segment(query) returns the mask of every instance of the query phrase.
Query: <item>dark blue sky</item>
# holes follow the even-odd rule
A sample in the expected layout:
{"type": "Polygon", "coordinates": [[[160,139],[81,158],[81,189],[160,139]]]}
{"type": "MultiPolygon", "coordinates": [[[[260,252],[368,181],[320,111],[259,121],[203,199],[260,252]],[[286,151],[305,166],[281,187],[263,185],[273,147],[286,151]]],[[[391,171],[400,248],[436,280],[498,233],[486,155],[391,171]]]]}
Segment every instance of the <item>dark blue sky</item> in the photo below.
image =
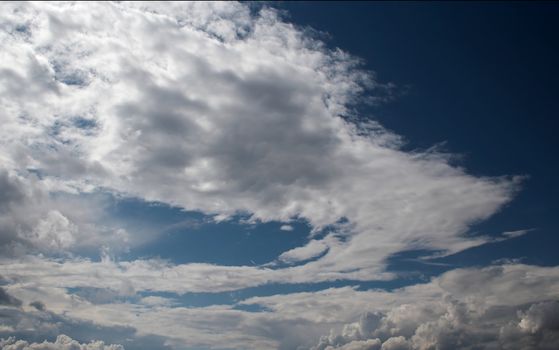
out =
{"type": "Polygon", "coordinates": [[[521,192],[504,210],[477,228],[485,233],[531,228],[537,229],[524,237],[494,246],[475,249],[479,253],[472,256],[484,264],[493,257],[525,257],[532,263],[556,265],[559,261],[555,247],[559,246],[557,218],[559,188],[557,184],[559,140],[556,136],[559,116],[559,42],[556,37],[559,32],[559,6],[553,2],[533,3],[495,3],[333,2],[286,2],[277,5],[289,12],[289,17],[294,23],[328,33],[326,42],[333,47],[339,47],[363,59],[367,68],[376,72],[379,81],[396,83],[402,93],[393,102],[366,110],[386,127],[405,137],[409,148],[427,148],[444,141],[444,150],[464,156],[457,162],[472,174],[484,176],[527,175],[521,192]]]}

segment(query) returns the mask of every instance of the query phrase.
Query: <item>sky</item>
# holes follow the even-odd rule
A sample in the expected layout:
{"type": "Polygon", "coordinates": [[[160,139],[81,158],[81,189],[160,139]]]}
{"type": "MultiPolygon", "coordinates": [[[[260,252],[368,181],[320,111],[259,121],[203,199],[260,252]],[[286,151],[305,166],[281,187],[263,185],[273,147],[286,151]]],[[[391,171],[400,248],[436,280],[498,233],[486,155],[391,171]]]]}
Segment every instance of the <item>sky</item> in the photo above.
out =
{"type": "Polygon", "coordinates": [[[559,45],[557,41],[559,6],[555,3],[288,2],[80,3],[4,3],[0,3],[0,346],[2,350],[262,350],[332,350],[559,349],[559,264],[557,226],[556,139],[559,45]]]}

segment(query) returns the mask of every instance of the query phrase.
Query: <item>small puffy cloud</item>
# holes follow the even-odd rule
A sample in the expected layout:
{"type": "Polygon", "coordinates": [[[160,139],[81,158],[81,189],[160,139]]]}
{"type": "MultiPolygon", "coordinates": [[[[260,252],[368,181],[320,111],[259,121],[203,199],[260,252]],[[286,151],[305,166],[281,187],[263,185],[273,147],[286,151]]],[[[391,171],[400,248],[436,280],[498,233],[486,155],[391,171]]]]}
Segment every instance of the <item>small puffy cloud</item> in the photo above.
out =
{"type": "MultiPolygon", "coordinates": [[[[32,350],[44,349],[55,350],[114,350],[128,348],[146,350],[170,350],[161,337],[145,334],[137,334],[136,329],[127,325],[121,325],[114,322],[108,324],[96,321],[96,315],[100,312],[106,313],[106,311],[95,311],[95,306],[80,298],[56,291],[56,288],[41,288],[40,292],[53,310],[39,310],[35,307],[31,309],[27,308],[10,308],[0,307],[0,312],[2,316],[2,327],[0,327],[0,338],[4,338],[0,349],[5,350],[23,349],[32,350]],[[60,312],[60,304],[61,300],[72,303],[77,310],[83,305],[91,305],[87,312],[77,317],[70,316],[65,312],[60,312]],[[72,340],[68,336],[51,343],[50,339],[54,339],[63,334],[68,335],[77,340],[72,340]],[[57,295],[63,298],[57,300],[57,295]],[[121,345],[110,345],[108,344],[123,344],[121,345]],[[100,341],[94,339],[104,339],[100,341]]],[[[28,295],[24,292],[21,299],[26,299],[28,295]]]]}
{"type": "Polygon", "coordinates": [[[0,346],[2,350],[124,350],[123,345],[114,345],[116,344],[107,345],[102,341],[92,341],[88,343],[80,343],[65,335],[59,335],[54,342],[45,341],[41,343],[30,343],[24,340],[16,340],[14,336],[9,338],[0,340],[0,346]]]}
{"type": "Polygon", "coordinates": [[[288,224],[285,224],[280,227],[280,230],[285,231],[293,231],[293,226],[292,226],[288,224]]]}
{"type": "Polygon", "coordinates": [[[75,241],[75,236],[77,232],[77,226],[70,222],[67,217],[55,210],[51,210],[47,214],[45,218],[40,220],[37,225],[31,233],[31,239],[36,242],[36,244],[44,246],[48,249],[63,250],[69,248],[75,241]]]}

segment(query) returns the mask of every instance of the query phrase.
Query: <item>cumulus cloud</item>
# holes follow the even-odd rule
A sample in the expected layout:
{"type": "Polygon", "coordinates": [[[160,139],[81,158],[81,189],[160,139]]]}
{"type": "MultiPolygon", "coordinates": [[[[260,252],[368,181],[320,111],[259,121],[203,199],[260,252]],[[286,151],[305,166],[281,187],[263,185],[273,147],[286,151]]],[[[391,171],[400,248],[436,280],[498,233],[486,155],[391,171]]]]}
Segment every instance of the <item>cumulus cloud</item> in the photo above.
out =
{"type": "Polygon", "coordinates": [[[450,271],[435,279],[430,284],[411,286],[387,295],[396,296],[397,303],[385,296],[387,306],[376,307],[376,314],[368,313],[363,315],[359,321],[344,325],[341,331],[333,332],[328,336],[323,336],[313,349],[344,348],[357,341],[372,340],[382,340],[381,349],[527,349],[551,349],[559,345],[559,325],[557,316],[559,292],[557,281],[552,280],[545,288],[542,284],[546,278],[538,274],[548,270],[521,265],[512,265],[505,267],[496,267],[450,271]],[[510,288],[508,298],[501,298],[504,288],[510,288]],[[467,285],[483,286],[483,288],[461,288],[467,285]],[[536,272],[536,276],[532,276],[530,271],[536,272]],[[521,270],[523,275],[517,275],[521,270]],[[455,283],[449,284],[449,279],[455,283]]]}
{"type": "Polygon", "coordinates": [[[127,233],[120,228],[107,222],[101,223],[100,219],[105,215],[107,204],[101,199],[94,196],[85,197],[75,193],[64,193],[53,187],[51,183],[42,180],[37,174],[30,172],[18,172],[13,169],[9,171],[0,166],[0,251],[5,256],[16,256],[29,253],[38,252],[49,254],[62,254],[86,247],[94,247],[98,249],[101,244],[110,245],[114,250],[123,249],[127,243],[127,233]]]}
{"type": "Polygon", "coordinates": [[[124,347],[115,344],[107,345],[102,341],[92,341],[89,343],[80,343],[65,335],[59,335],[54,342],[45,341],[41,343],[29,343],[24,340],[16,340],[15,337],[10,337],[6,339],[0,339],[0,345],[2,350],[124,350],[124,347]]]}
{"type": "Polygon", "coordinates": [[[286,224],[285,224],[280,227],[280,230],[285,231],[293,231],[293,226],[286,224]]]}
{"type": "Polygon", "coordinates": [[[32,301],[34,302],[30,302],[29,305],[30,306],[34,307],[36,310],[41,311],[45,311],[46,309],[46,307],[44,303],[40,301],[32,301]]]}
{"type": "MultiPolygon", "coordinates": [[[[60,191],[90,191],[101,188],[210,214],[219,220],[240,212],[250,214],[253,220],[277,220],[287,222],[294,217],[307,219],[315,232],[344,218],[351,224],[330,234],[320,243],[328,246],[324,256],[307,264],[312,276],[323,276],[327,279],[349,278],[362,280],[380,278],[387,255],[406,249],[429,249],[452,253],[488,241],[483,238],[466,238],[469,225],[490,216],[511,199],[519,181],[511,178],[476,178],[449,164],[447,155],[431,151],[404,152],[400,138],[364,116],[352,115],[351,105],[359,100],[366,89],[373,95],[386,89],[345,52],[327,49],[323,43],[283,20],[275,11],[264,7],[255,14],[246,3],[177,3],[172,4],[94,3],[54,4],[7,4],[0,18],[2,46],[0,78],[3,82],[0,98],[2,129],[2,162],[8,171],[23,173],[30,169],[41,174],[40,182],[60,191]]],[[[76,236],[76,229],[64,212],[49,212],[29,233],[44,246],[66,249],[89,235],[76,236]]],[[[284,254],[282,260],[294,261],[318,255],[317,240],[307,246],[284,254]]]]}

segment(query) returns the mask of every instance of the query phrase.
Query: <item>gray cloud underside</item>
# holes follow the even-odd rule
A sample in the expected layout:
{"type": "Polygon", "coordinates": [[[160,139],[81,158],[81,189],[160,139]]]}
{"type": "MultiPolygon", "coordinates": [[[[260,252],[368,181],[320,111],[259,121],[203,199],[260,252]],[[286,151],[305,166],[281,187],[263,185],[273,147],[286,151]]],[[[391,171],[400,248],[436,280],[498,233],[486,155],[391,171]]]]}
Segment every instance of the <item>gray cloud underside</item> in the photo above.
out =
{"type": "MultiPolygon", "coordinates": [[[[91,320],[91,317],[81,318],[71,317],[62,312],[54,312],[48,309],[42,301],[37,300],[27,303],[28,306],[16,305],[6,305],[0,306],[0,348],[4,350],[37,350],[41,349],[64,350],[121,350],[125,348],[133,350],[171,350],[169,346],[165,345],[165,339],[156,335],[148,334],[138,335],[135,329],[127,325],[118,325],[104,326],[91,320]],[[72,334],[74,340],[63,334],[72,334]]],[[[52,293],[53,289],[31,288],[32,293],[38,298],[45,300],[56,307],[56,293],[52,293]]],[[[73,296],[65,295],[69,297],[64,301],[72,303],[73,296]]],[[[19,293],[20,291],[12,288],[12,292],[19,293]]],[[[26,290],[22,295],[27,296],[26,290]]]]}

